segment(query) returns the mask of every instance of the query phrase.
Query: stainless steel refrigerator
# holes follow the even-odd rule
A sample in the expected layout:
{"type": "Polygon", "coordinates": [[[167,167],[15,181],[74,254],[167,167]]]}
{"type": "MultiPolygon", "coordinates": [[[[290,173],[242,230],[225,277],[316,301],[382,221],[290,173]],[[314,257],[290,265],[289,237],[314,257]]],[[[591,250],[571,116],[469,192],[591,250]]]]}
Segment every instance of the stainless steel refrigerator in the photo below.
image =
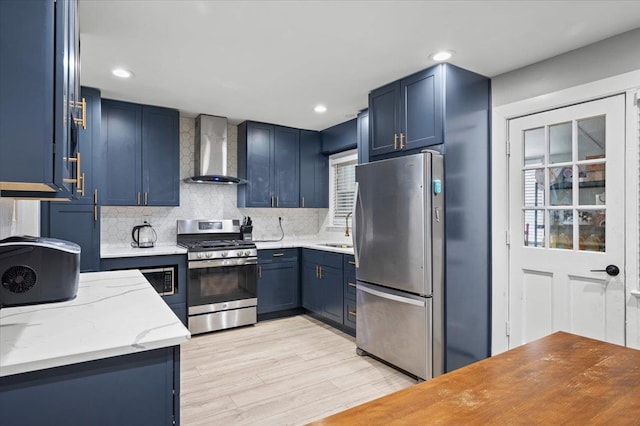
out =
{"type": "Polygon", "coordinates": [[[444,365],[444,293],[444,201],[443,156],[433,150],[422,153],[364,164],[356,166],[356,191],[354,207],[354,251],[356,263],[357,291],[357,312],[356,341],[358,352],[372,355],[424,380],[443,374],[444,365]]]}

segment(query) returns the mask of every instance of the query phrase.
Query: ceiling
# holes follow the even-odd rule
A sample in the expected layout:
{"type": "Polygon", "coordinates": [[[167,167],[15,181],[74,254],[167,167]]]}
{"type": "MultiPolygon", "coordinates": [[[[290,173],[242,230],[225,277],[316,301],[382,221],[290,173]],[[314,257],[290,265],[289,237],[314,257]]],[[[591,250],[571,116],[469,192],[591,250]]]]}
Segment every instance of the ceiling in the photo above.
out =
{"type": "Polygon", "coordinates": [[[439,49],[451,49],[456,52],[449,62],[489,77],[495,76],[595,42],[640,26],[640,1],[245,1],[154,1],[80,0],[82,85],[101,88],[103,97],[176,108],[184,115],[193,116],[199,113],[225,116],[235,123],[248,119],[308,129],[320,130],[353,118],[358,111],[366,107],[369,90],[435,64],[428,56],[439,49]],[[134,77],[128,80],[119,79],[110,73],[115,66],[132,70],[134,77]],[[312,110],[319,103],[327,105],[328,111],[319,115],[312,110]]]}

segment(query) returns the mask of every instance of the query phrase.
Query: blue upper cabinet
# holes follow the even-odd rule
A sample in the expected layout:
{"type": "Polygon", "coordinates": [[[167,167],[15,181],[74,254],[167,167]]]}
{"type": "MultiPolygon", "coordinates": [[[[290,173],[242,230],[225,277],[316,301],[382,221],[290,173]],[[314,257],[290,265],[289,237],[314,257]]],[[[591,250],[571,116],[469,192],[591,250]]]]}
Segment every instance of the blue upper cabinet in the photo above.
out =
{"type": "Polygon", "coordinates": [[[140,205],[142,188],[141,174],[142,162],[142,144],[141,140],[142,114],[140,105],[102,99],[101,159],[104,169],[102,187],[103,185],[103,205],[140,205]]]}
{"type": "Polygon", "coordinates": [[[275,205],[277,207],[286,208],[299,207],[299,138],[300,133],[299,129],[275,126],[275,134],[273,156],[273,168],[275,187],[274,194],[276,198],[275,205]]]}
{"type": "Polygon", "coordinates": [[[320,133],[315,131],[301,130],[300,133],[300,207],[307,208],[328,208],[329,204],[328,197],[329,182],[328,181],[328,157],[322,154],[322,147],[320,133]]]}
{"type": "Polygon", "coordinates": [[[102,161],[104,165],[103,182],[104,193],[102,205],[145,206],[149,205],[160,206],[179,206],[179,111],[110,100],[102,100],[102,137],[101,143],[102,161]]]}
{"type": "Polygon", "coordinates": [[[299,207],[299,130],[270,124],[251,122],[244,122],[239,125],[238,132],[238,177],[248,180],[246,185],[238,185],[238,207],[279,207],[284,208],[299,207]]]}
{"type": "Polygon", "coordinates": [[[372,91],[369,95],[370,137],[370,141],[369,156],[372,157],[392,152],[398,148],[398,143],[400,104],[400,82],[395,82],[372,91]]]}
{"type": "Polygon", "coordinates": [[[443,143],[443,91],[442,64],[431,68],[412,75],[374,90],[369,94],[370,140],[369,156],[373,158],[396,152],[408,151],[443,143]]]}
{"type": "Polygon", "coordinates": [[[327,155],[357,148],[357,119],[352,119],[321,131],[322,145],[322,153],[327,155]]]}
{"type": "Polygon", "coordinates": [[[179,206],[179,160],[180,156],[179,149],[179,111],[162,108],[143,106],[142,111],[142,181],[144,204],[151,206],[179,206]]]}
{"type": "Polygon", "coordinates": [[[5,196],[17,196],[39,198],[73,197],[78,181],[75,170],[77,135],[77,125],[74,118],[82,122],[82,109],[77,90],[79,79],[79,33],[77,29],[77,0],[48,0],[34,1],[4,0],[0,3],[0,89],[2,96],[0,104],[0,115],[2,122],[0,129],[0,188],[5,196]]]}

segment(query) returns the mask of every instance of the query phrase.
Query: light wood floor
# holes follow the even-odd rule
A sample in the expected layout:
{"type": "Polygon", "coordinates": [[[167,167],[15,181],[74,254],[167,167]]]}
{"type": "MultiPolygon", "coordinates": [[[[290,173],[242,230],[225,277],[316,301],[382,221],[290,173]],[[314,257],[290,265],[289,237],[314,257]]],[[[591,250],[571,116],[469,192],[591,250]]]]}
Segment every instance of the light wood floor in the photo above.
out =
{"type": "Polygon", "coordinates": [[[415,384],[415,380],[373,359],[356,355],[354,338],[307,316],[303,315],[258,323],[254,326],[197,336],[182,346],[181,387],[181,420],[183,425],[297,425],[309,422],[388,394],[415,384]]]}

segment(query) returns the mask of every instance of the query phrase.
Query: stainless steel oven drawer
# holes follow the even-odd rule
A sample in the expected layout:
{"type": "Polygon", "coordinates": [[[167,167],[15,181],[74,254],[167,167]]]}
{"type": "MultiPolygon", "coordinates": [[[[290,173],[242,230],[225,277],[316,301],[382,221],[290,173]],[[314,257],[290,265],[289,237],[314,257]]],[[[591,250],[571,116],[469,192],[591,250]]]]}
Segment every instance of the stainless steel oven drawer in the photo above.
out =
{"type": "Polygon", "coordinates": [[[358,348],[372,355],[382,359],[416,376],[426,380],[433,377],[432,359],[433,355],[432,332],[432,299],[418,296],[386,288],[363,283],[358,280],[356,299],[357,312],[356,333],[356,343],[358,348]]]}
{"type": "Polygon", "coordinates": [[[189,330],[192,334],[196,334],[225,329],[235,327],[254,324],[257,322],[257,310],[255,306],[244,308],[222,311],[199,315],[189,316],[188,321],[188,326],[189,330]]]}

